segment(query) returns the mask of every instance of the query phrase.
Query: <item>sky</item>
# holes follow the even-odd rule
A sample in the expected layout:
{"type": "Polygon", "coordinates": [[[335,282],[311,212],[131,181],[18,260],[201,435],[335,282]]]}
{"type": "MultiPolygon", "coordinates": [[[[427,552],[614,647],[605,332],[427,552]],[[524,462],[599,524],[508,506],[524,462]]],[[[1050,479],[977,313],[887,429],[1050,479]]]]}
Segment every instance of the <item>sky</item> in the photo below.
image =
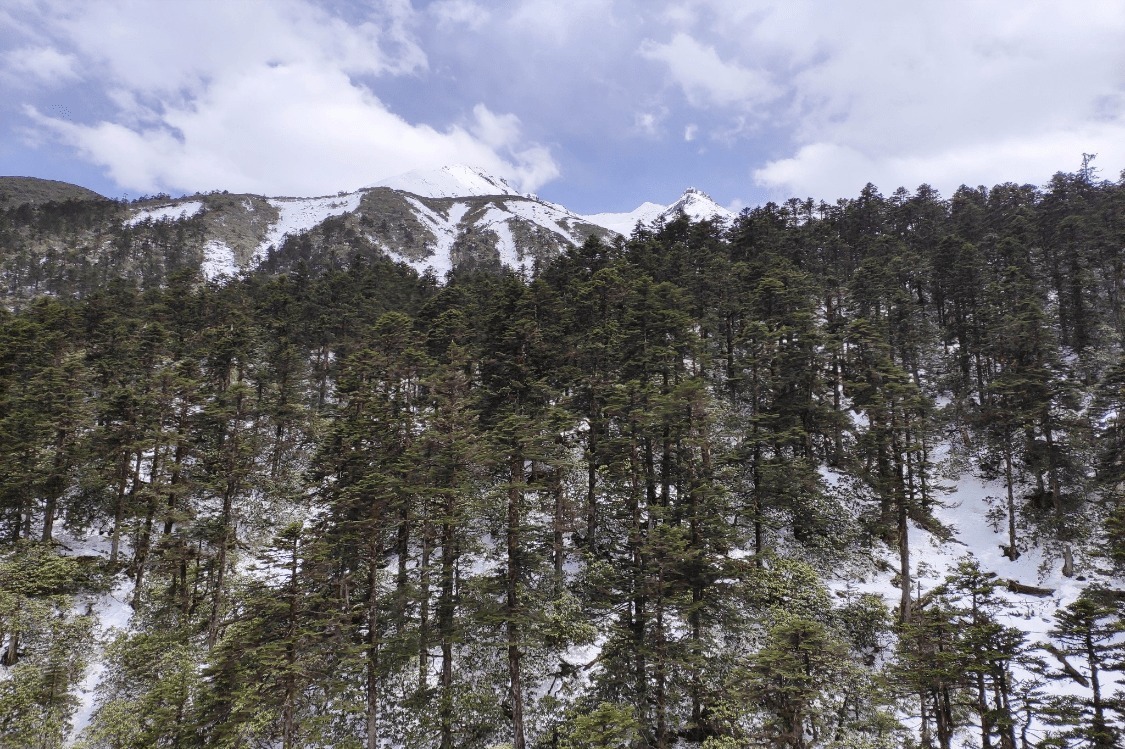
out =
{"type": "Polygon", "coordinates": [[[854,196],[870,181],[885,194],[929,183],[947,197],[960,185],[1045,184],[1056,171],[1076,172],[1085,153],[1095,153],[1099,177],[1117,181],[1125,168],[1125,3],[1120,0],[784,0],[3,0],[0,11],[0,173],[65,180],[117,198],[227,190],[272,195],[321,195],[356,189],[403,172],[461,163],[483,168],[519,188],[583,213],[631,210],[645,200],[668,204],[693,185],[733,210],[794,197],[829,201],[854,196]]]}

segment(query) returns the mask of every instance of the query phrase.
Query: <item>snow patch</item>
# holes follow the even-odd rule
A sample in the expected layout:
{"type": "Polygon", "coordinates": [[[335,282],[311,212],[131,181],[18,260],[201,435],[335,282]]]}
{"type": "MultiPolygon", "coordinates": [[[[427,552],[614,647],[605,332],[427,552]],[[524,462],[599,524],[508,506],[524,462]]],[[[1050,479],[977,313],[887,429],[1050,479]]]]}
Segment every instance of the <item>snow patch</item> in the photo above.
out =
{"type": "Polygon", "coordinates": [[[442,167],[436,170],[416,170],[391,177],[367,186],[368,188],[385,187],[428,198],[452,198],[473,196],[509,195],[516,196],[521,194],[509,185],[504,179],[487,173],[478,168],[457,164],[442,167]]]}
{"type": "Polygon", "coordinates": [[[278,211],[279,217],[276,223],[272,224],[265,238],[256,249],[253,259],[255,265],[264,258],[270,246],[279,247],[286,236],[303,232],[313,228],[330,217],[353,212],[358,209],[362,196],[361,191],[340,196],[309,198],[271,198],[266,201],[278,211]]]}
{"type": "Polygon", "coordinates": [[[189,218],[199,213],[203,207],[203,203],[199,201],[186,201],[188,202],[177,203],[139,210],[124,222],[126,226],[135,226],[146,221],[160,222],[166,220],[177,220],[189,218]]]}
{"type": "Polygon", "coordinates": [[[100,595],[88,604],[90,614],[95,617],[95,636],[100,645],[98,654],[91,661],[78,688],[78,705],[72,718],[71,731],[68,745],[72,745],[89,725],[96,709],[96,690],[105,672],[105,666],[101,651],[117,632],[129,629],[133,613],[130,602],[133,592],[133,581],[127,580],[118,584],[111,592],[100,595]]]}
{"type": "Polygon", "coordinates": [[[207,281],[213,281],[222,276],[227,277],[235,277],[240,271],[234,255],[233,249],[221,241],[217,240],[209,240],[204,247],[204,260],[201,267],[202,272],[207,281]]]}

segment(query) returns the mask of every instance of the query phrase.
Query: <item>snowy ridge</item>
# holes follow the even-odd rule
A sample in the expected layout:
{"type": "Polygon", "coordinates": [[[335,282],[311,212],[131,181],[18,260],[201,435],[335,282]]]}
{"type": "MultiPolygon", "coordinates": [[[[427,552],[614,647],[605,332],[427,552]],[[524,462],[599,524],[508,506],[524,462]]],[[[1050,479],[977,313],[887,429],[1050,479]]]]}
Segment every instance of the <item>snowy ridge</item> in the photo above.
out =
{"type": "Polygon", "coordinates": [[[418,170],[392,177],[355,192],[321,197],[272,197],[241,195],[233,199],[186,198],[134,211],[127,221],[130,226],[147,221],[180,221],[205,212],[204,234],[201,239],[202,275],[210,281],[252,270],[265,260],[270,248],[280,248],[286,237],[311,230],[332,216],[363,214],[354,224],[383,229],[365,232],[366,239],[392,258],[407,263],[420,272],[430,271],[442,279],[453,267],[453,251],[460,237],[479,231],[487,232],[482,242],[469,242],[470,254],[495,247],[501,264],[524,273],[568,247],[582,244],[591,232],[609,238],[603,231],[629,236],[637,224],[646,225],[683,215],[693,220],[730,219],[734,215],[714,202],[704,193],[691,187],[671,206],[648,202],[627,213],[575,214],[563,206],[520,193],[502,178],[478,168],[457,164],[434,170],[418,170]],[[403,237],[417,231],[419,223],[424,230],[421,244],[412,238],[405,247],[403,237]],[[262,211],[264,202],[277,211],[276,220],[262,211]],[[396,227],[388,231],[385,217],[396,227]]]}
{"type": "Polygon", "coordinates": [[[256,264],[264,258],[270,246],[279,247],[286,235],[301,233],[311,229],[330,217],[353,212],[358,209],[363,192],[355,192],[339,196],[308,198],[270,198],[267,202],[279,211],[278,221],[271,226],[265,238],[260,244],[255,253],[252,263],[256,264]]]}
{"type": "Polygon", "coordinates": [[[394,176],[367,186],[366,188],[384,187],[428,198],[455,198],[460,197],[502,195],[519,196],[519,192],[513,188],[502,178],[489,174],[478,168],[458,164],[446,166],[436,170],[417,170],[394,176]]]}

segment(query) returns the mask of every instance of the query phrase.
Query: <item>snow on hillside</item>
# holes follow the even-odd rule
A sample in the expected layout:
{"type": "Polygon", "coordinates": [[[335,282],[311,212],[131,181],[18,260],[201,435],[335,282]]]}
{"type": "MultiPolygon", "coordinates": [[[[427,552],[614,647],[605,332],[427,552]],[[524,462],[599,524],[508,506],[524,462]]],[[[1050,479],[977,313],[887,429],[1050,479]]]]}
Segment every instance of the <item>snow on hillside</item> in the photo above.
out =
{"type": "Polygon", "coordinates": [[[481,227],[491,230],[497,235],[497,248],[501,264],[517,270],[525,276],[529,271],[528,256],[520,254],[517,248],[516,242],[507,221],[511,218],[512,214],[496,207],[491,207],[479,223],[481,227]]]}
{"type": "Polygon", "coordinates": [[[201,269],[204,276],[209,282],[223,276],[235,277],[240,271],[232,248],[220,240],[209,240],[204,246],[204,259],[201,269]]]}
{"type": "Polygon", "coordinates": [[[259,244],[253,259],[254,263],[261,262],[270,246],[279,247],[286,235],[299,233],[311,229],[330,217],[353,212],[358,209],[362,195],[362,191],[338,196],[307,198],[270,198],[267,202],[279,211],[278,221],[272,225],[265,239],[259,244]]]}
{"type": "Polygon", "coordinates": [[[460,230],[461,221],[470,208],[467,203],[455,203],[449,206],[447,213],[443,214],[431,209],[415,197],[405,196],[406,201],[415,209],[417,218],[430,229],[436,239],[436,244],[427,258],[420,260],[406,257],[384,245],[381,249],[394,259],[407,263],[420,273],[431,270],[437,279],[442,279],[452,268],[452,248],[460,230]]]}
{"type": "Polygon", "coordinates": [[[471,226],[463,221],[473,207],[469,202],[453,202],[444,212],[430,207],[412,195],[406,195],[405,199],[414,210],[417,217],[434,235],[436,241],[429,256],[420,260],[407,257],[384,245],[382,249],[395,259],[405,262],[420,272],[431,269],[439,279],[452,269],[452,249],[458,237],[466,230],[483,230],[495,233],[501,264],[524,273],[530,272],[531,258],[517,250],[517,244],[509,223],[514,219],[522,220],[551,232],[567,243],[581,242],[584,238],[567,230],[564,221],[582,221],[583,217],[571,213],[560,206],[516,195],[511,199],[499,199],[489,204],[482,214],[474,216],[471,226]]]}
{"type": "Polygon", "coordinates": [[[541,201],[522,200],[518,201],[506,201],[502,208],[517,217],[547,229],[557,234],[567,242],[584,241],[585,237],[573,235],[559,222],[564,219],[568,219],[581,221],[583,218],[558,205],[541,201]]]}
{"type": "MultiPolygon", "coordinates": [[[[1007,543],[1007,530],[999,510],[1007,492],[1003,481],[985,481],[970,472],[955,471],[941,482],[950,490],[940,496],[932,514],[953,535],[945,540],[912,522],[909,529],[909,541],[914,600],[926,595],[945,580],[963,560],[974,559],[984,572],[994,574],[999,584],[995,594],[1009,607],[999,623],[1023,631],[1028,649],[1052,641],[1048,633],[1056,625],[1055,614],[1075,601],[1087,586],[1100,582],[1114,588],[1119,581],[1106,577],[1087,561],[1080,565],[1075,578],[1062,575],[1062,560],[1037,546],[1023,547],[1016,562],[1003,555],[1001,545],[1007,543]],[[1005,586],[1010,582],[1051,592],[1038,595],[1014,592],[1005,586]]],[[[901,593],[895,581],[899,563],[897,548],[885,547],[875,551],[887,571],[855,578],[852,569],[826,581],[830,589],[839,593],[869,593],[881,596],[893,612],[898,607],[901,593]]],[[[1064,678],[1044,685],[1045,694],[1082,695],[1088,691],[1076,682],[1064,678]]],[[[1103,691],[1108,694],[1125,685],[1121,673],[1102,673],[1103,691]]],[[[941,445],[932,456],[939,465],[950,465],[948,445],[941,445]]],[[[958,737],[954,747],[975,747],[975,737],[958,737]]],[[[824,468],[822,474],[828,484],[835,485],[841,477],[824,468]]],[[[917,725],[916,716],[905,714],[899,716],[908,725],[917,725]]],[[[1015,677],[1022,680],[1032,675],[1016,668],[1015,677]]],[[[1035,736],[1045,727],[1034,724],[1028,732],[1035,736]]],[[[1016,487],[1017,495],[1027,494],[1027,487],[1016,487]]],[[[1076,659],[1071,665],[1083,672],[1082,663],[1076,659]]]]}
{"type": "Polygon", "coordinates": [[[178,220],[192,217],[202,210],[204,204],[200,201],[188,201],[156,207],[143,209],[138,211],[125,221],[126,226],[134,226],[149,220],[156,222],[164,220],[178,220]]]}
{"type": "Polygon", "coordinates": [[[367,186],[368,188],[385,187],[428,198],[451,198],[475,196],[509,195],[514,196],[521,195],[503,179],[489,174],[478,168],[458,164],[446,166],[436,170],[417,170],[398,175],[367,186]]]}

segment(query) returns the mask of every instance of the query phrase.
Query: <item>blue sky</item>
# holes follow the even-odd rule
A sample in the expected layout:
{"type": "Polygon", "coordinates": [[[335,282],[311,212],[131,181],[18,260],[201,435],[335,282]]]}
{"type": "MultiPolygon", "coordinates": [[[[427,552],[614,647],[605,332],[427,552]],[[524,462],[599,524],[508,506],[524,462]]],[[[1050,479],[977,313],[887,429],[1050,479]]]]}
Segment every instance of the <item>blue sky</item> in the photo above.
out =
{"type": "Polygon", "coordinates": [[[73,181],[114,197],[224,189],[278,195],[314,195],[349,190],[410,170],[458,162],[483,167],[519,187],[582,212],[630,210],[647,199],[666,204],[694,185],[733,209],[792,196],[831,200],[855,195],[870,180],[886,193],[928,182],[948,196],[959,184],[1045,183],[1055,171],[1078,169],[1083,151],[1097,153],[1102,178],[1118,179],[1125,164],[1125,4],[1118,0],[844,1],[643,0],[4,0],[0,19],[0,173],[73,181]]]}

